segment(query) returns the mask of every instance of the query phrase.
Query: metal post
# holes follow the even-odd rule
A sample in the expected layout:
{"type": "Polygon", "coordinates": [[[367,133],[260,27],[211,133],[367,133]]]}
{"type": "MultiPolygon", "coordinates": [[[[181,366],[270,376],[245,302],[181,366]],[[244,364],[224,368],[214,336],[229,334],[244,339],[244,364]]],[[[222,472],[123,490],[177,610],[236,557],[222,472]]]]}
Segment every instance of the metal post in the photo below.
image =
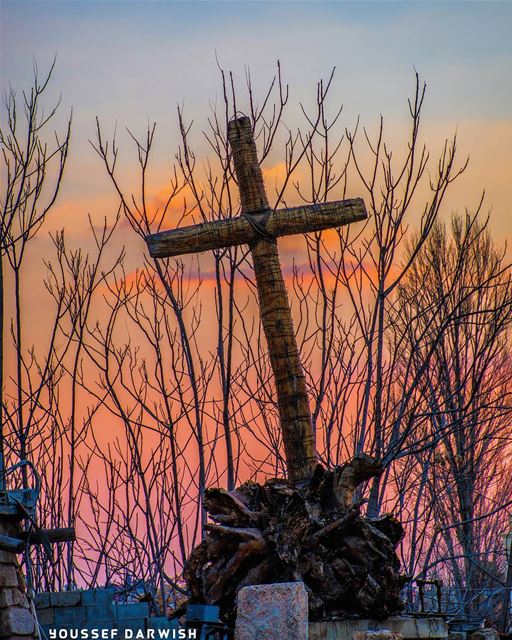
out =
{"type": "Polygon", "coordinates": [[[506,536],[507,542],[505,549],[507,557],[507,569],[505,587],[502,602],[502,608],[499,625],[499,631],[504,634],[506,634],[508,629],[508,621],[510,606],[510,599],[512,591],[512,555],[509,544],[512,537],[512,531],[506,536]]]}

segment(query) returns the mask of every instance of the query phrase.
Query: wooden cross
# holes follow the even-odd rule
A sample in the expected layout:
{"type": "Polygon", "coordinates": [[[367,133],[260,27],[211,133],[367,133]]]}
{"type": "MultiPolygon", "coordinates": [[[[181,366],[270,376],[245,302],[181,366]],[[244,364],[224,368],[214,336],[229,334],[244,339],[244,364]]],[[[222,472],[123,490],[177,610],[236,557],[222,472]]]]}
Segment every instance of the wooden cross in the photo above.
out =
{"type": "Polygon", "coordinates": [[[299,482],[311,476],[316,464],[315,441],[312,426],[304,372],[300,360],[289,303],[279,259],[276,237],[319,231],[366,219],[367,215],[363,199],[355,199],[277,210],[270,210],[265,190],[250,119],[244,116],[230,121],[228,125],[228,139],[231,147],[241,202],[241,213],[239,217],[204,223],[163,232],[148,236],[146,240],[151,257],[161,258],[205,251],[248,243],[252,255],[262,322],[275,381],[281,426],[289,479],[293,482],[299,482]]]}

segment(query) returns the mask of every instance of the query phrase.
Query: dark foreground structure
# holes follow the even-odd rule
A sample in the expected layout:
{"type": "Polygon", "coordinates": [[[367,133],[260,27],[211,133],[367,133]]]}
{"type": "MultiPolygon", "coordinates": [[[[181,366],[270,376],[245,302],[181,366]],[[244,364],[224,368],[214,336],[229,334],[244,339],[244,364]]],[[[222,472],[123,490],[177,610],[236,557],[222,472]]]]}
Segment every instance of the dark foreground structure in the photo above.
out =
{"type": "Polygon", "coordinates": [[[367,519],[360,514],[360,505],[353,504],[353,492],[364,481],[381,473],[381,465],[365,455],[330,472],[318,465],[311,479],[299,484],[280,479],[269,480],[263,486],[249,481],[231,493],[222,489],[211,489],[206,493],[205,506],[214,524],[209,524],[206,538],[192,553],[185,573],[192,601],[218,605],[228,621],[234,620],[237,593],[243,586],[290,581],[303,581],[308,592],[310,620],[365,618],[384,619],[401,611],[400,591],[407,579],[399,572],[399,561],[395,550],[403,535],[401,524],[390,515],[384,515],[376,519],[367,519]]]}

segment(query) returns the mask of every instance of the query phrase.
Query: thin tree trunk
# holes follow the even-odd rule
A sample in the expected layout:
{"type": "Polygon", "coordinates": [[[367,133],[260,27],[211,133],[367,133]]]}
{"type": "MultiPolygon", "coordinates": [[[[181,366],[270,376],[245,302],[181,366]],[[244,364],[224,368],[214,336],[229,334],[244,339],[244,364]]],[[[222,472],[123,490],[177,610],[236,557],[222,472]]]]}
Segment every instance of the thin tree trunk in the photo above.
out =
{"type": "Polygon", "coordinates": [[[235,486],[235,481],[234,466],[229,407],[231,379],[231,353],[233,329],[232,315],[233,303],[233,292],[234,280],[233,267],[231,271],[229,285],[227,338],[228,342],[227,357],[224,348],[223,323],[224,311],[222,285],[220,269],[221,263],[221,258],[216,255],[215,267],[217,287],[218,319],[218,345],[217,349],[218,353],[222,387],[222,421],[224,432],[226,451],[226,462],[227,484],[228,491],[234,490],[235,486]]]}
{"type": "MultiPolygon", "coordinates": [[[[17,399],[18,428],[20,449],[19,453],[21,461],[27,459],[27,443],[29,435],[28,431],[24,425],[23,398],[23,373],[22,350],[21,305],[21,294],[20,265],[16,263],[14,267],[15,287],[15,331],[16,361],[17,399]]],[[[21,469],[23,488],[28,489],[28,478],[27,469],[25,466],[21,469]]]]}
{"type": "Polygon", "coordinates": [[[5,455],[5,441],[3,399],[3,375],[4,353],[4,283],[3,260],[3,254],[2,247],[0,247],[0,491],[5,490],[6,486],[5,481],[5,477],[3,474],[4,468],[6,464],[5,455]]]}

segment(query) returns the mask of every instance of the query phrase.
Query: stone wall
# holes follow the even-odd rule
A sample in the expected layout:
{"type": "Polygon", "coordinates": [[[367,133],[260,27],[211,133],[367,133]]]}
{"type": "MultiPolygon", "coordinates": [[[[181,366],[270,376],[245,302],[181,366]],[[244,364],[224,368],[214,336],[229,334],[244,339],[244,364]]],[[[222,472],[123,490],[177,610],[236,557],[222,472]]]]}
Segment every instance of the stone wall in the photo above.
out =
{"type": "Polygon", "coordinates": [[[104,630],[118,629],[118,637],[122,638],[129,631],[133,632],[134,637],[139,630],[145,632],[150,629],[177,629],[176,623],[170,621],[165,617],[150,617],[148,603],[141,603],[119,604],[113,602],[113,589],[106,588],[83,591],[75,591],[37,594],[35,600],[38,621],[44,634],[48,636],[49,630],[91,630],[95,629],[104,630]]]}
{"type": "MultiPolygon", "coordinates": [[[[25,581],[17,560],[16,554],[0,550],[0,640],[32,640],[35,632],[35,626],[34,621],[25,592],[25,581]]],[[[0,530],[4,534],[11,535],[15,532],[3,526],[0,530]]]]}

